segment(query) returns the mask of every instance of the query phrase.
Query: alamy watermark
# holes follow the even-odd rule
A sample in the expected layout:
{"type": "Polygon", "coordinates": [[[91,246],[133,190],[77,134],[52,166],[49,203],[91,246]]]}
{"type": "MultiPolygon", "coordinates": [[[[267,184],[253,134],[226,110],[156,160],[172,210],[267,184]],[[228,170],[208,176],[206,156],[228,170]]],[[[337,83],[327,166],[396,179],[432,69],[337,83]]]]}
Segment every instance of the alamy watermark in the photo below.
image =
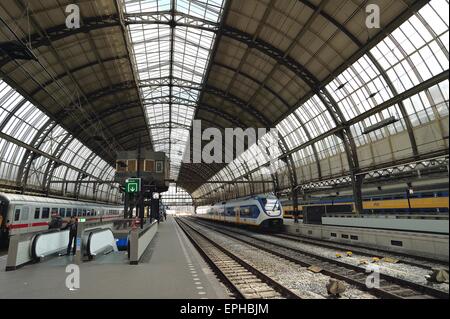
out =
{"type": "Polygon", "coordinates": [[[371,289],[376,288],[380,288],[380,266],[372,264],[371,265],[367,265],[366,269],[366,273],[368,273],[369,274],[366,279],[365,283],[367,288],[371,289]]]}
{"type": "Polygon", "coordinates": [[[76,29],[80,28],[80,20],[81,22],[80,10],[79,6],[75,4],[69,4],[71,5],[67,5],[65,10],[66,14],[68,14],[65,21],[66,23],[66,27],[69,29],[76,29]]]}
{"type": "Polygon", "coordinates": [[[370,29],[374,29],[374,28],[378,29],[381,28],[381,11],[379,5],[375,4],[370,4],[366,6],[366,15],[367,13],[366,21],[366,27],[370,29]]]}
{"type": "Polygon", "coordinates": [[[185,155],[183,159],[183,163],[204,163],[208,164],[217,163],[230,163],[244,152],[246,143],[250,146],[255,144],[259,146],[262,155],[266,161],[270,170],[274,172],[279,168],[279,157],[281,153],[279,133],[277,129],[273,128],[269,130],[266,128],[246,128],[245,130],[241,128],[226,128],[222,131],[216,128],[208,128],[202,131],[201,120],[193,120],[192,140],[192,157],[191,154],[191,149],[187,148],[185,155]]]}
{"type": "Polygon", "coordinates": [[[79,289],[80,289],[80,269],[78,265],[74,264],[69,264],[64,271],[70,275],[67,275],[65,283],[67,288],[71,291],[75,291],[79,289]]]}
{"type": "MultiPolygon", "coordinates": [[[[380,22],[381,20],[381,10],[379,5],[373,3],[367,5],[365,9],[366,17],[365,25],[368,29],[381,28],[380,22]]],[[[65,11],[67,15],[66,20],[66,27],[69,29],[76,29],[80,28],[81,15],[80,14],[80,7],[76,4],[70,4],[66,6],[65,11]]]]}

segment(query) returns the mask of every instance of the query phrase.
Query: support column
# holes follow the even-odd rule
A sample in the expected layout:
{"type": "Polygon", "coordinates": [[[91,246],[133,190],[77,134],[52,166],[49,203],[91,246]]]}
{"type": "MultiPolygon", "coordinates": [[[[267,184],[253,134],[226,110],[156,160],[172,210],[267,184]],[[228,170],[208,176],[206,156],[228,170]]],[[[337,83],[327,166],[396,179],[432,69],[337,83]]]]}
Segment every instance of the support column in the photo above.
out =
{"type": "Polygon", "coordinates": [[[352,182],[353,196],[354,200],[355,208],[356,213],[359,214],[363,213],[363,208],[362,191],[362,187],[365,176],[364,174],[360,175],[358,175],[352,174],[352,178],[351,176],[352,182]]]}
{"type": "Polygon", "coordinates": [[[124,219],[127,219],[128,217],[129,201],[129,194],[125,193],[124,194],[124,219]]]}
{"type": "Polygon", "coordinates": [[[299,216],[298,207],[298,190],[295,186],[294,188],[293,186],[291,196],[292,196],[292,200],[294,215],[294,219],[295,223],[298,223],[298,214],[299,216]]]}
{"type": "Polygon", "coordinates": [[[138,194],[138,201],[136,207],[137,209],[137,213],[140,219],[140,226],[142,230],[144,226],[144,224],[145,206],[144,205],[144,192],[142,191],[141,190],[138,194]]]}

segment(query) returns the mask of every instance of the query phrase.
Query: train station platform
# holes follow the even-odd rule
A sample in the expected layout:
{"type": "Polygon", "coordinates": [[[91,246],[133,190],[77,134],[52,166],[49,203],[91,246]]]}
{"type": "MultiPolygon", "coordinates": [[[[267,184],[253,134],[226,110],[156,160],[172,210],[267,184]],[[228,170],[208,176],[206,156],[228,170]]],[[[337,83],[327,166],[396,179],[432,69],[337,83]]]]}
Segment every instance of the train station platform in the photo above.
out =
{"type": "Polygon", "coordinates": [[[205,298],[218,299],[230,298],[227,290],[219,281],[176,223],[173,217],[168,216],[167,222],[160,223],[158,233],[153,240],[144,254],[139,265],[133,266],[128,263],[126,252],[119,252],[99,257],[92,261],[83,263],[80,267],[80,288],[72,291],[66,287],[66,278],[70,274],[66,272],[66,266],[72,262],[72,257],[55,257],[43,262],[36,264],[27,265],[15,271],[5,272],[6,256],[0,257],[0,299],[17,298],[37,299],[58,298],[91,299],[96,298],[133,299],[200,299],[205,298]]]}

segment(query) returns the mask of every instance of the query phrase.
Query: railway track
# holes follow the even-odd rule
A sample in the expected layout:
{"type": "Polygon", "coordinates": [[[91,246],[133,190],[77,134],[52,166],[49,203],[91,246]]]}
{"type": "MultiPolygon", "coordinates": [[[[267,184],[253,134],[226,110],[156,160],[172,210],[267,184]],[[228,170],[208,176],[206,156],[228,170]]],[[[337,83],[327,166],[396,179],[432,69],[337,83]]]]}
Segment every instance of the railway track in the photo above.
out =
{"type": "Polygon", "coordinates": [[[314,266],[320,268],[322,273],[326,275],[346,282],[355,286],[364,291],[368,291],[381,298],[398,299],[448,299],[449,295],[446,292],[416,283],[384,274],[379,274],[380,278],[380,287],[368,288],[366,284],[366,280],[369,275],[365,267],[355,266],[326,257],[302,250],[286,246],[266,240],[237,232],[214,225],[207,224],[194,219],[190,219],[195,223],[203,226],[229,237],[240,241],[261,250],[283,258],[304,267],[309,267],[314,266]]]}
{"type": "Polygon", "coordinates": [[[215,243],[197,230],[193,228],[187,223],[177,218],[177,223],[193,244],[208,263],[228,286],[238,298],[243,299],[300,299],[298,295],[250,265],[229,251],[215,243]]]}
{"type": "Polygon", "coordinates": [[[400,262],[413,266],[424,268],[431,270],[437,266],[445,268],[448,268],[448,264],[443,263],[442,261],[434,260],[429,258],[412,256],[407,254],[387,251],[378,249],[370,249],[357,245],[337,243],[326,240],[314,239],[300,236],[276,233],[278,234],[269,234],[272,236],[297,242],[305,243],[327,248],[345,251],[351,251],[360,255],[371,257],[376,257],[380,258],[393,256],[394,257],[401,257],[400,262]]]}

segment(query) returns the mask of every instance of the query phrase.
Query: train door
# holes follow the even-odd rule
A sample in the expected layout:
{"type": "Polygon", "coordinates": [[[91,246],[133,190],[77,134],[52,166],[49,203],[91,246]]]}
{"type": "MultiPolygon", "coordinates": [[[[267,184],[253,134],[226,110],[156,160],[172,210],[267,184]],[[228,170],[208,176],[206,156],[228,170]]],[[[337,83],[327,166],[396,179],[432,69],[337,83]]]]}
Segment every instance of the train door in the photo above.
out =
{"type": "Polygon", "coordinates": [[[4,225],[6,225],[7,220],[7,216],[8,202],[5,200],[0,199],[0,228],[4,225]]]}
{"type": "Polygon", "coordinates": [[[22,206],[15,205],[13,209],[12,220],[10,220],[10,235],[12,235],[20,233],[20,219],[22,208],[22,206]]]}
{"type": "Polygon", "coordinates": [[[7,222],[8,218],[8,210],[9,202],[5,199],[0,198],[0,247],[7,245],[7,240],[9,236],[9,233],[7,228],[6,227],[7,222]]]}
{"type": "Polygon", "coordinates": [[[13,215],[13,219],[11,223],[11,235],[18,234],[26,233],[27,232],[30,225],[29,224],[29,213],[30,209],[28,206],[16,205],[14,208],[13,215]]]}
{"type": "Polygon", "coordinates": [[[235,207],[234,209],[236,216],[236,223],[238,223],[239,225],[240,221],[240,209],[239,207],[235,207]]]}
{"type": "Polygon", "coordinates": [[[20,221],[23,226],[21,233],[26,233],[30,231],[30,227],[32,226],[30,219],[30,207],[28,206],[23,206],[22,209],[20,221]]]}

